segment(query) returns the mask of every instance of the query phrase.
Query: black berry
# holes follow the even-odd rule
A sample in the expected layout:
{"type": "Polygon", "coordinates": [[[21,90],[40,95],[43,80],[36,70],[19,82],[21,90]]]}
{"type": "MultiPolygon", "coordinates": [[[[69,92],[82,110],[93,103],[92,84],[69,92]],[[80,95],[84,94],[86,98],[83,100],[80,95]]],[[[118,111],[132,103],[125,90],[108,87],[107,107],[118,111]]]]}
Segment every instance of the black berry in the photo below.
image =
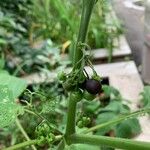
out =
{"type": "Polygon", "coordinates": [[[94,95],[99,93],[100,92],[102,87],[100,81],[92,79],[88,79],[90,80],[86,80],[85,87],[85,88],[90,94],[94,94],[94,95]]]}

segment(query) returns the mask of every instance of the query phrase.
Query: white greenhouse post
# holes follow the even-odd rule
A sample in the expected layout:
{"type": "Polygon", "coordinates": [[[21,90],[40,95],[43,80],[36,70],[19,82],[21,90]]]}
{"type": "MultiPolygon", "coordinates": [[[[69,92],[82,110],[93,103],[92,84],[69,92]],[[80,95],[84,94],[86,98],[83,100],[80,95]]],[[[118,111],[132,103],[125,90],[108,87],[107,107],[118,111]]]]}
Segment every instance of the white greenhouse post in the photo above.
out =
{"type": "Polygon", "coordinates": [[[142,69],[142,76],[145,83],[150,83],[150,0],[146,0],[145,5],[145,22],[144,29],[145,27],[144,32],[144,44],[145,42],[144,46],[142,60],[143,58],[142,69]]]}

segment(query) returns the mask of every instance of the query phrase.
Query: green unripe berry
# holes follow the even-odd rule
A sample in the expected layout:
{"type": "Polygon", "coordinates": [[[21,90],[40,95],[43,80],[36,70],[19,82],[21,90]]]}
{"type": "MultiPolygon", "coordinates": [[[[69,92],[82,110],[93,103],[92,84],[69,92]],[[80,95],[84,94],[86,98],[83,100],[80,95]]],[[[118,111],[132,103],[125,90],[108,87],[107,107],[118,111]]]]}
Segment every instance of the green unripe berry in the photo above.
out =
{"type": "Polygon", "coordinates": [[[91,119],[88,117],[82,117],[82,119],[84,126],[86,126],[90,123],[91,119]]]}
{"type": "Polygon", "coordinates": [[[65,81],[66,79],[66,73],[62,72],[59,72],[57,76],[60,81],[65,81]]]}
{"type": "Polygon", "coordinates": [[[82,121],[78,121],[77,125],[79,128],[83,128],[84,126],[82,121]]]}
{"type": "Polygon", "coordinates": [[[70,98],[75,101],[78,102],[82,100],[83,96],[83,94],[81,90],[77,90],[79,91],[74,91],[70,93],[70,98]]]}
{"type": "Polygon", "coordinates": [[[47,142],[50,143],[54,141],[55,139],[55,135],[51,133],[49,133],[46,137],[47,142]]]}
{"type": "Polygon", "coordinates": [[[46,138],[45,140],[44,136],[39,136],[38,139],[37,145],[42,146],[44,143],[45,145],[46,138]]]}

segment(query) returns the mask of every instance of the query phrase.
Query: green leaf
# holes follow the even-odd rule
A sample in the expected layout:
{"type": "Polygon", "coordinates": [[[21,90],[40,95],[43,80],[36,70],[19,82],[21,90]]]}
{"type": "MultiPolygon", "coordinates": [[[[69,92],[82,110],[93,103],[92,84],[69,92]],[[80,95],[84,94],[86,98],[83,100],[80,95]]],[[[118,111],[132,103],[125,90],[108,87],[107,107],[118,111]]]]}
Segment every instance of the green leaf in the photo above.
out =
{"type": "Polygon", "coordinates": [[[145,86],[143,92],[141,93],[142,97],[141,102],[142,103],[144,107],[150,107],[150,86],[145,86]]]}
{"type": "Polygon", "coordinates": [[[122,114],[127,113],[131,110],[130,109],[127,105],[122,104],[122,102],[120,101],[111,101],[106,107],[101,109],[101,111],[111,111],[117,114],[121,114],[120,113],[122,114]]]}
{"type": "Polygon", "coordinates": [[[101,146],[101,150],[116,150],[113,148],[105,146],[101,146]]]}
{"type": "Polygon", "coordinates": [[[13,94],[11,90],[9,89],[7,85],[0,85],[0,128],[6,127],[7,126],[14,122],[16,118],[18,115],[23,113],[23,107],[20,106],[16,103],[15,103],[13,94]]]}
{"type": "Polygon", "coordinates": [[[120,95],[120,92],[118,90],[111,86],[105,85],[104,84],[102,88],[106,96],[110,97],[112,95],[116,96],[116,97],[120,95]]]}
{"type": "Polygon", "coordinates": [[[2,58],[0,58],[0,70],[2,70],[3,69],[5,64],[5,60],[2,58]]]}
{"type": "Polygon", "coordinates": [[[97,110],[100,106],[100,105],[99,101],[85,101],[83,105],[83,107],[84,111],[88,114],[94,114],[98,111],[97,110]]]}
{"type": "Polygon", "coordinates": [[[15,99],[23,92],[27,85],[27,83],[23,80],[16,77],[14,77],[10,75],[5,72],[1,71],[3,72],[0,72],[0,105],[0,128],[2,128],[8,126],[15,121],[15,120],[18,115],[23,113],[23,107],[22,107],[15,102],[15,99]]]}
{"type": "Polygon", "coordinates": [[[100,147],[96,146],[94,146],[86,144],[73,144],[69,146],[67,146],[66,145],[65,150],[90,150],[88,149],[95,150],[100,150],[100,147]]]}
{"type": "MultiPolygon", "coordinates": [[[[107,112],[103,113],[100,113],[97,118],[96,120],[96,124],[101,124],[112,120],[116,118],[117,118],[117,117],[116,113],[112,112],[107,112]]],[[[109,127],[103,128],[103,130],[98,130],[96,134],[104,135],[104,134],[108,132],[114,128],[114,126],[109,127]]]]}
{"type": "Polygon", "coordinates": [[[15,99],[16,98],[24,91],[27,86],[27,85],[26,81],[16,77],[10,75],[5,73],[0,73],[0,85],[7,85],[10,90],[11,90],[13,94],[13,98],[15,99]]]}
{"type": "Polygon", "coordinates": [[[49,99],[48,101],[42,103],[42,109],[41,113],[47,113],[54,112],[57,102],[57,100],[53,100],[49,99]]]}
{"type": "Polygon", "coordinates": [[[117,137],[126,138],[130,138],[140,133],[141,131],[141,129],[138,119],[135,118],[133,119],[126,120],[122,122],[116,126],[115,133],[117,137]]]}
{"type": "Polygon", "coordinates": [[[8,42],[4,39],[0,38],[0,45],[3,45],[7,43],[8,42]]]}

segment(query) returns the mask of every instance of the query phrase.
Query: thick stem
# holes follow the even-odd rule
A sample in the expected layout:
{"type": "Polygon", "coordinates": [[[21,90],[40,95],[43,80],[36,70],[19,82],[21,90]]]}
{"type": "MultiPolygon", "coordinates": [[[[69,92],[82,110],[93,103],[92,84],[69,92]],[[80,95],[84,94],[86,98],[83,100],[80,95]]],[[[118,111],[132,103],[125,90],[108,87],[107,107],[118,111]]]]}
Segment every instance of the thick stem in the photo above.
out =
{"type": "Polygon", "coordinates": [[[5,150],[15,150],[20,149],[24,147],[32,145],[37,144],[38,140],[32,140],[28,141],[18,144],[12,146],[4,149],[5,150]]]}
{"type": "MultiPolygon", "coordinates": [[[[83,52],[82,52],[80,47],[78,45],[79,42],[84,43],[85,43],[87,33],[88,29],[88,27],[92,11],[93,8],[95,3],[95,0],[83,0],[82,13],[81,17],[80,28],[79,30],[77,42],[75,47],[74,52],[73,65],[74,65],[82,58],[83,52]]],[[[80,68],[81,64],[80,62],[77,66],[77,68],[80,68]]]]}
{"type": "MultiPolygon", "coordinates": [[[[18,118],[16,120],[16,124],[24,136],[27,141],[30,141],[31,140],[24,129],[20,122],[18,118]]],[[[33,145],[31,145],[31,146],[33,150],[37,150],[35,146],[33,145]]]]}
{"type": "Polygon", "coordinates": [[[70,138],[70,139],[72,142],[73,143],[81,143],[93,145],[102,146],[107,146],[115,148],[130,150],[150,150],[150,144],[149,142],[135,141],[127,139],[117,138],[107,137],[103,136],[89,135],[72,135],[70,138]]]}
{"type": "MultiPolygon", "coordinates": [[[[95,0],[83,0],[83,4],[82,11],[81,19],[79,32],[77,42],[73,54],[74,52],[73,59],[73,66],[76,70],[77,69],[81,68],[82,64],[82,61],[80,61],[83,55],[83,53],[78,45],[79,42],[84,43],[85,41],[88,28],[88,23],[89,25],[90,18],[94,4],[95,4],[95,0]]],[[[69,102],[68,106],[67,119],[67,123],[65,137],[68,144],[69,144],[70,136],[71,135],[75,133],[75,124],[76,108],[77,102],[75,101],[77,100],[70,96],[73,94],[70,94],[69,102]]]]}
{"type": "Polygon", "coordinates": [[[74,98],[70,96],[73,94],[70,94],[69,100],[68,104],[69,102],[68,107],[67,118],[66,133],[66,138],[70,135],[75,133],[75,124],[76,110],[76,106],[77,104],[76,99],[72,99],[74,98]]]}

